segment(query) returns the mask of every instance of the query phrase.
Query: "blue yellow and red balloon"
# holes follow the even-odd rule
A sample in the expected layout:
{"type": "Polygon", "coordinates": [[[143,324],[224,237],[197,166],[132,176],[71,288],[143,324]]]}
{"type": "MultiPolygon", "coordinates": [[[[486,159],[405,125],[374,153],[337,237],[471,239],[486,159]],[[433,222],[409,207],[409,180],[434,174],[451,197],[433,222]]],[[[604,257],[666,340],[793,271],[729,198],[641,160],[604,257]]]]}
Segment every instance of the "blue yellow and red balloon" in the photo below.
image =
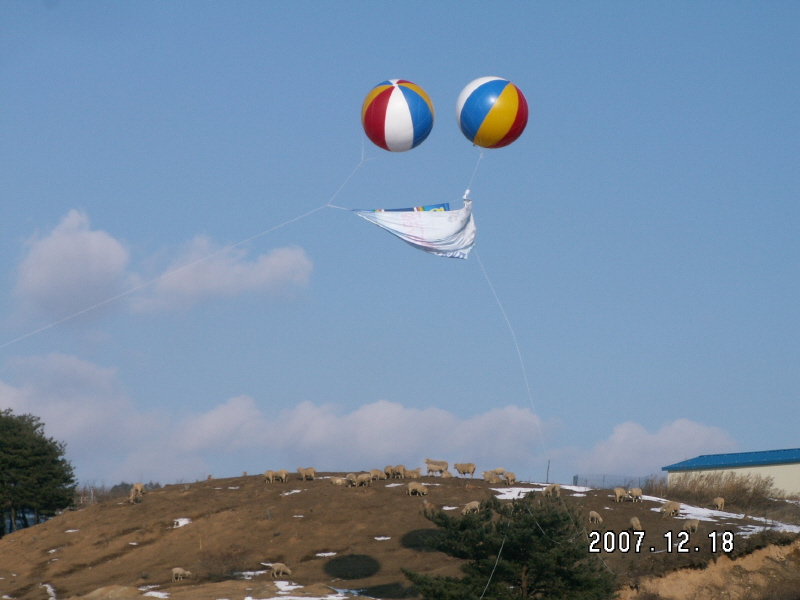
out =
{"type": "Polygon", "coordinates": [[[475,145],[486,148],[498,148],[509,145],[520,136],[526,127],[528,116],[527,102],[523,94],[513,83],[498,77],[482,77],[471,82],[462,91],[457,100],[456,111],[457,122],[463,134],[475,145]]]}
{"type": "Polygon", "coordinates": [[[416,147],[426,139],[432,129],[434,117],[433,105],[427,93],[419,86],[409,81],[400,79],[391,79],[383,82],[374,87],[367,95],[362,106],[362,124],[366,134],[372,142],[383,149],[395,152],[403,152],[416,147]]]}

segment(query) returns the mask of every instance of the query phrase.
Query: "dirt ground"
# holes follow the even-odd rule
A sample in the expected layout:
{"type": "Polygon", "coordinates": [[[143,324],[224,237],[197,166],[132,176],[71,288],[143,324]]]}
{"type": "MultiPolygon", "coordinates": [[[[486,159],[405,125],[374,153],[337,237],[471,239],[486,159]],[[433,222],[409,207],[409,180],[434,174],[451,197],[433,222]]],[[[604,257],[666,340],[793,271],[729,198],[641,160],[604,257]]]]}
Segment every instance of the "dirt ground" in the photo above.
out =
{"type": "MultiPolygon", "coordinates": [[[[499,486],[473,479],[423,477],[429,493],[426,498],[408,497],[403,480],[375,481],[371,487],[347,488],[331,485],[330,478],[302,482],[295,473],[287,483],[266,483],[260,475],[167,486],[147,494],[139,505],[116,500],[69,512],[33,527],[0,538],[0,596],[25,600],[50,599],[49,585],[58,598],[85,597],[100,599],[140,597],[149,591],[167,592],[172,599],[203,600],[281,597],[267,573],[246,580],[211,582],[205,576],[211,566],[233,555],[241,557],[244,571],[266,571],[262,563],[283,562],[292,569],[291,580],[305,587],[291,595],[326,596],[336,590],[359,590],[361,594],[379,598],[403,598],[411,592],[400,567],[424,573],[459,576],[459,560],[424,549],[423,543],[433,526],[422,514],[425,504],[434,508],[458,507],[450,513],[456,515],[467,501],[488,499],[499,486]],[[179,566],[196,574],[194,578],[172,583],[171,568],[179,566]]],[[[667,551],[667,532],[676,537],[684,521],[660,516],[655,502],[615,503],[609,490],[591,490],[586,493],[563,491],[563,502],[580,504],[586,514],[593,509],[603,516],[604,524],[586,528],[599,531],[599,548],[614,541],[614,551],[599,554],[627,587],[638,586],[665,561],[697,567],[723,554],[712,555],[710,531],[726,529],[735,533],[746,521],[702,525],[690,538],[686,555],[667,551]],[[634,551],[635,538],[627,530],[630,517],[638,516],[646,533],[638,552],[634,551]],[[625,553],[618,550],[630,538],[632,549],[625,553]]],[[[791,554],[775,564],[791,565],[795,557],[791,554]]],[[[517,486],[540,491],[542,484],[521,484],[517,486]]]]}

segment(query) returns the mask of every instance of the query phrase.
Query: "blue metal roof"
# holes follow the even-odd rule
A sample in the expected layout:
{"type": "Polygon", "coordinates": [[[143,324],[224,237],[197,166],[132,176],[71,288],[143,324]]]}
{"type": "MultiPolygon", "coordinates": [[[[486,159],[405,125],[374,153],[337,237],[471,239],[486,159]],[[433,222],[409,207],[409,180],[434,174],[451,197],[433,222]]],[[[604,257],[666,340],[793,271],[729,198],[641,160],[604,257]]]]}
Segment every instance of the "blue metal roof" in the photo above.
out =
{"type": "Polygon", "coordinates": [[[661,471],[676,471],[691,470],[714,469],[791,463],[800,462],[800,448],[752,452],[704,455],[663,467],[661,471]]]}

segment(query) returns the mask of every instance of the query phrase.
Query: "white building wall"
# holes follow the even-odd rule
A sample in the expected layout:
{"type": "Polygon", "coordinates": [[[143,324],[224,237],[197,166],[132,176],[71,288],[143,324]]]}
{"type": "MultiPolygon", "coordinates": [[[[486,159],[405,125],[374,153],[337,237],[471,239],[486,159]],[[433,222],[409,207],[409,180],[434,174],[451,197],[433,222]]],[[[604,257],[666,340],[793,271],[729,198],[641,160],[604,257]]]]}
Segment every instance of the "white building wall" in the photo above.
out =
{"type": "Polygon", "coordinates": [[[723,472],[732,472],[739,476],[756,475],[772,477],[776,488],[789,494],[800,494],[800,463],[785,463],[787,464],[752,466],[731,468],[698,470],[672,471],[668,472],[668,484],[670,484],[679,476],[685,474],[711,474],[723,472]]]}

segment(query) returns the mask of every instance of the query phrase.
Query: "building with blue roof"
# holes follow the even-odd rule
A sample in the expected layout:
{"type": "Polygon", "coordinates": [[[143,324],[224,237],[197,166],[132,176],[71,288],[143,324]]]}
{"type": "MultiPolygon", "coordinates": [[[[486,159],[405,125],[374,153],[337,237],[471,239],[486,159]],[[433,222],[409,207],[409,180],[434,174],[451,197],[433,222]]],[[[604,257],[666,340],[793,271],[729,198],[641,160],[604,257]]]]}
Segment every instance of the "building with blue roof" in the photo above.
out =
{"type": "Polygon", "coordinates": [[[772,477],[775,488],[790,494],[800,494],[800,448],[790,449],[708,455],[703,455],[661,468],[668,473],[668,484],[674,481],[676,477],[687,474],[696,475],[729,472],[742,476],[753,475],[772,477]]]}

